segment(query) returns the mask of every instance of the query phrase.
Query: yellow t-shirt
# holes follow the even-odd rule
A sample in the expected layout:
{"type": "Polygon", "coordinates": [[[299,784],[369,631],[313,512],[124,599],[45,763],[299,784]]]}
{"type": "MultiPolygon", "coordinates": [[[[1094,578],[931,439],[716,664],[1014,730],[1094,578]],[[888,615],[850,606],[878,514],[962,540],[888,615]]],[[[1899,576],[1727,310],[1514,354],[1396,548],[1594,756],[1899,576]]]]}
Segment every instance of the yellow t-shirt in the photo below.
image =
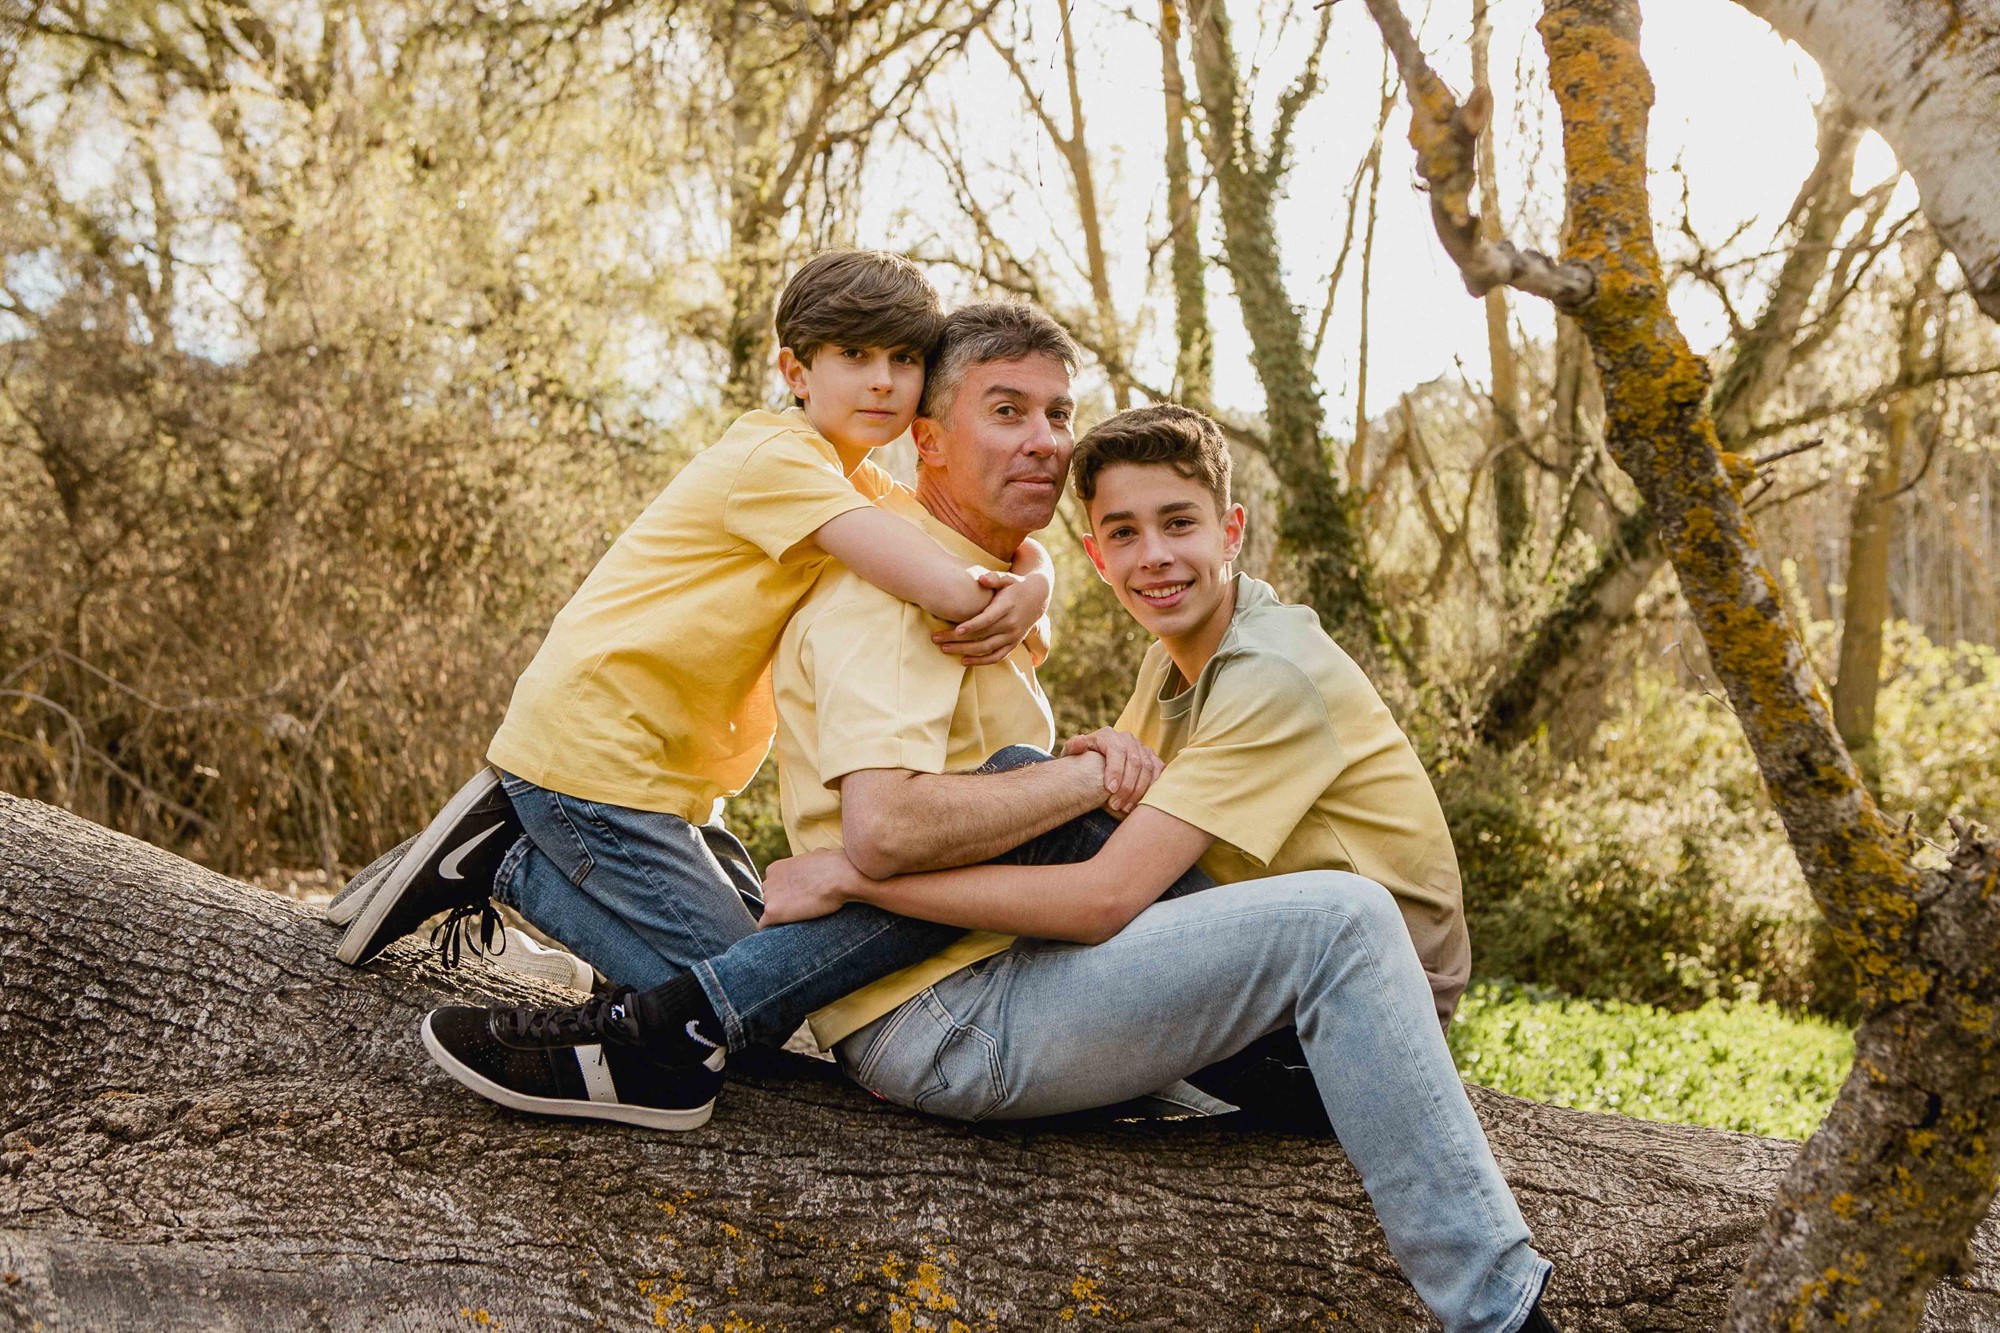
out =
{"type": "Polygon", "coordinates": [[[1463,915],[1460,873],[1440,803],[1414,750],[1363,671],[1324,633],[1313,610],[1280,602],[1269,584],[1238,574],[1234,617],[1216,653],[1190,688],[1160,644],[1151,646],[1118,727],[1146,742],[1167,764],[1142,801],[1217,837],[1199,865],[1220,884],[1320,868],[1350,871],[1380,883],[1395,896],[1432,987],[1439,1019],[1448,1022],[1470,974],[1470,948],[1463,915]]]}
{"type": "Polygon", "coordinates": [[[807,538],[831,518],[909,492],[865,457],[846,459],[794,409],[747,413],[685,467],[607,552],[554,622],[517,686],[487,758],[503,770],[577,798],[707,821],[716,802],[747,785],[768,751],[775,727],[768,668],[780,633],[831,559],[807,538]]]}
{"type": "MultiPolygon", "coordinates": [[[[897,769],[930,774],[970,771],[1010,744],[1053,747],[1054,723],[1026,646],[1017,646],[1005,662],[968,669],[939,651],[929,636],[945,624],[834,564],[781,637],[773,667],[782,816],[793,854],[842,847],[840,778],[863,769],[897,769]]],[[[1008,948],[1012,936],[974,931],[933,958],[890,975],[809,1016],[814,1036],[823,1049],[894,1009],[935,981],[1008,948]]],[[[895,511],[915,518],[946,550],[991,567],[1006,567],[913,502],[900,499],[884,502],[895,511]]]]}

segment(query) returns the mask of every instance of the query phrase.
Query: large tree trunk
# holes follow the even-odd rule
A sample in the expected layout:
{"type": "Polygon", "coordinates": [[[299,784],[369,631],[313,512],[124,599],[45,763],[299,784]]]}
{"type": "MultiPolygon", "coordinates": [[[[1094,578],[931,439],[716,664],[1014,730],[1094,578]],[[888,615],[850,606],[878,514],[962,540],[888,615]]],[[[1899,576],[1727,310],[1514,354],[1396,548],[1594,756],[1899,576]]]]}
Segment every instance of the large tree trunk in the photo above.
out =
{"type": "Polygon", "coordinates": [[[1937,3],[1883,0],[1737,0],[1811,55],[1857,113],[1887,141],[1919,188],[1926,217],[1965,270],[1971,294],[1988,315],[2000,320],[2000,113],[2000,0],[1943,0],[1937,3]]]}
{"type": "MultiPolygon", "coordinates": [[[[479,962],[447,974],[406,944],[365,973],[332,962],[332,932],[300,908],[48,807],[0,794],[0,1327],[63,1329],[417,1329],[614,1327],[943,1330],[1077,1327],[1096,1317],[1136,1329],[1432,1327],[1387,1254],[1359,1183],[1332,1141],[1234,1129],[1226,1122],[967,1126],[924,1118],[869,1100],[815,1060],[771,1056],[731,1085],[710,1127],[680,1136],[511,1115],[466,1094],[424,1060],[414,1027],[427,1006],[535,993],[479,962]]],[[[1794,1144],[1544,1107],[1474,1090],[1497,1154],[1557,1275],[1550,1300],[1567,1330],[1713,1329],[1794,1144]]],[[[1933,1297],[1928,1328],[1958,1331],[2000,1326],[2000,1228],[1982,1229],[1971,1269],[1933,1297]]]]}

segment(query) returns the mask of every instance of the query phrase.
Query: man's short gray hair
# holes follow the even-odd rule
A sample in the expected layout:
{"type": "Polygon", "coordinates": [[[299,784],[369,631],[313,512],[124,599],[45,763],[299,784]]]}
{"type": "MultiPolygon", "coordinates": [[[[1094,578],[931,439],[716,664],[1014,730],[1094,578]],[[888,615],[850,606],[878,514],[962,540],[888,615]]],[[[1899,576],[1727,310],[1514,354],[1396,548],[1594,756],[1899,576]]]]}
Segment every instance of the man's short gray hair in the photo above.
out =
{"type": "Polygon", "coordinates": [[[1034,306],[1021,302],[984,302],[965,306],[947,316],[929,364],[919,414],[938,421],[950,413],[954,397],[968,368],[975,365],[1045,355],[1061,363],[1067,372],[1075,374],[1082,358],[1075,342],[1055,320],[1034,306]]]}

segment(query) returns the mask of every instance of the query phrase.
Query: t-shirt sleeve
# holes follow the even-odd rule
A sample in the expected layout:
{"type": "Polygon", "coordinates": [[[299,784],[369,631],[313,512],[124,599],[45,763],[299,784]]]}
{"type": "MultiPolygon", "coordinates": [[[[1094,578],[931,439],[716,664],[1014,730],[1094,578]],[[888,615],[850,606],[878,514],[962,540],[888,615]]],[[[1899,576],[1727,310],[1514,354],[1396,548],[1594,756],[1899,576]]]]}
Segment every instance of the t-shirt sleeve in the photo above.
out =
{"type": "Polygon", "coordinates": [[[724,501],[723,526],[727,532],[762,549],[772,560],[783,560],[787,553],[835,516],[869,506],[872,500],[842,473],[835,459],[798,432],[789,430],[775,435],[748,453],[724,501]]]}
{"type": "Polygon", "coordinates": [[[920,610],[869,587],[844,605],[820,615],[808,631],[818,740],[817,779],[826,786],[859,769],[896,769],[925,773],[944,773],[949,753],[949,735],[965,668],[935,648],[929,638],[932,622],[920,610]]]}
{"type": "Polygon", "coordinates": [[[1225,662],[1214,679],[1186,744],[1174,755],[1142,801],[1232,845],[1259,864],[1267,864],[1341,772],[1345,762],[1320,691],[1298,667],[1273,655],[1251,654],[1225,662]]]}

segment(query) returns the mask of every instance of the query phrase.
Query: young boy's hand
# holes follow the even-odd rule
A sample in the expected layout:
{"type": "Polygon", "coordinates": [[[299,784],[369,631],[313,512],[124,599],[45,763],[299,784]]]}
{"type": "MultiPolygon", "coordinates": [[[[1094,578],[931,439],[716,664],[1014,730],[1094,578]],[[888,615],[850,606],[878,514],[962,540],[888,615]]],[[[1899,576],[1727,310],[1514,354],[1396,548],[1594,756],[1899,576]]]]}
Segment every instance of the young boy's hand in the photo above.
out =
{"type": "Polygon", "coordinates": [[[1105,768],[1104,783],[1108,795],[1104,808],[1115,817],[1121,819],[1132,812],[1163,770],[1164,762],[1147,746],[1136,737],[1111,727],[1069,739],[1062,748],[1065,757],[1093,751],[1103,755],[1105,768]]]}
{"type": "Polygon", "coordinates": [[[1044,571],[1023,576],[990,569],[979,574],[980,586],[995,590],[988,607],[973,618],[932,636],[942,652],[960,658],[964,666],[982,666],[1004,661],[1044,618],[1053,593],[1053,582],[1044,571]]]}
{"type": "Polygon", "coordinates": [[[851,889],[858,884],[860,874],[840,850],[826,850],[771,862],[763,879],[764,909],[759,926],[772,926],[806,920],[830,914],[852,898],[851,889]]]}

